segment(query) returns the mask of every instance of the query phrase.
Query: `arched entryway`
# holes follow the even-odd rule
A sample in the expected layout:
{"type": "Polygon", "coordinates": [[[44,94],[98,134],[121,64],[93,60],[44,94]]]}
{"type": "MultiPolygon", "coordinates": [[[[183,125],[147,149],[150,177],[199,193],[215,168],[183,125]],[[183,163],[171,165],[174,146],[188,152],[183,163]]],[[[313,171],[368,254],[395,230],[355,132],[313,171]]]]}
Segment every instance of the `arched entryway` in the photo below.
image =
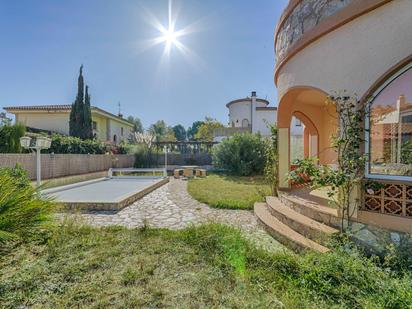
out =
{"type": "Polygon", "coordinates": [[[289,188],[290,184],[287,175],[291,169],[291,121],[293,117],[299,119],[302,123],[304,127],[303,133],[304,153],[304,157],[317,157],[320,164],[336,164],[336,154],[331,147],[331,138],[336,131],[337,125],[337,121],[336,112],[334,107],[326,103],[327,95],[324,91],[310,87],[298,87],[291,89],[281,98],[278,109],[279,148],[279,184],[281,188],[289,188]]]}
{"type": "Polygon", "coordinates": [[[319,132],[317,128],[311,119],[302,112],[298,111],[293,112],[293,117],[294,117],[300,120],[304,128],[302,133],[303,137],[303,154],[304,158],[313,157],[319,157],[319,132]]]}

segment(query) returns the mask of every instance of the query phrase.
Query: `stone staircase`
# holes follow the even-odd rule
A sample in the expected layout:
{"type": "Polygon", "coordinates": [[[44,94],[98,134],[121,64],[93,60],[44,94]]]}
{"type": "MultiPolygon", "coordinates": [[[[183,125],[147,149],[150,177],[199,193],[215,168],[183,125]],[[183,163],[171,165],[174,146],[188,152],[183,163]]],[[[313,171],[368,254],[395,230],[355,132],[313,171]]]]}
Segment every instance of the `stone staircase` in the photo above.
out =
{"type": "Polygon", "coordinates": [[[275,197],[267,197],[265,203],[255,203],[254,208],[255,214],[271,235],[280,242],[296,251],[312,250],[322,253],[330,251],[326,246],[328,239],[334,234],[339,231],[331,226],[338,226],[337,210],[323,205],[316,201],[296,195],[284,192],[280,192],[279,198],[275,197]]]}

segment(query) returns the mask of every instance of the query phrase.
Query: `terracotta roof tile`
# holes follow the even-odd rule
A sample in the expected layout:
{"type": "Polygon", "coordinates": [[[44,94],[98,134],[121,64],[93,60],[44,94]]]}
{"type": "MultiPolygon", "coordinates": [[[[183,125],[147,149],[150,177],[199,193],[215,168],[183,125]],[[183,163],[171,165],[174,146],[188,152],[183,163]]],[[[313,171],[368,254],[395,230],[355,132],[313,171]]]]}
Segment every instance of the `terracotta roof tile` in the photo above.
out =
{"type": "Polygon", "coordinates": [[[61,105],[45,105],[25,106],[16,106],[4,107],[5,110],[70,110],[72,105],[70,104],[63,104],[61,105]]]}

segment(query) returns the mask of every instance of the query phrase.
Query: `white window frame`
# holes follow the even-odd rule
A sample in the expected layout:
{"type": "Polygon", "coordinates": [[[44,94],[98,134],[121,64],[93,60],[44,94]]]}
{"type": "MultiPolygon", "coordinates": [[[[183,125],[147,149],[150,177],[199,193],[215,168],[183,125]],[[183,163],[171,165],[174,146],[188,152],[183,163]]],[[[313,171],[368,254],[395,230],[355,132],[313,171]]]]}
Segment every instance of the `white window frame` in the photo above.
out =
{"type": "MultiPolygon", "coordinates": [[[[365,178],[383,180],[406,181],[412,182],[412,176],[391,175],[370,173],[370,131],[369,133],[370,127],[370,121],[369,112],[367,112],[365,120],[365,153],[367,156],[367,160],[365,168],[365,178]]],[[[412,69],[412,63],[405,66],[384,82],[374,93],[372,97],[370,107],[372,106],[373,102],[380,93],[395,80],[403,74],[407,72],[408,70],[412,69]]]]}

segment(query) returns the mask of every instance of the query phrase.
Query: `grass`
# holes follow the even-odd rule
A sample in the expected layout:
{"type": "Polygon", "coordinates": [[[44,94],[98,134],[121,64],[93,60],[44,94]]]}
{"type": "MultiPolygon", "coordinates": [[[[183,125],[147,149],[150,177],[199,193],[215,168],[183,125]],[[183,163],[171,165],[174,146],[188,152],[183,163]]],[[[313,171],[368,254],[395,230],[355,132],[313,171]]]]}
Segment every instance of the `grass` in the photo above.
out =
{"type": "Polygon", "coordinates": [[[25,307],[46,308],[79,307],[108,308],[331,308],[410,308],[412,301],[411,277],[394,274],[378,267],[375,263],[359,255],[356,251],[340,250],[327,255],[309,254],[300,256],[285,252],[273,254],[257,249],[244,239],[238,230],[222,225],[205,225],[180,231],[144,229],[127,229],[115,227],[98,229],[67,222],[57,230],[47,244],[23,244],[0,258],[0,307],[25,307]]]}
{"type": "Polygon", "coordinates": [[[265,182],[262,176],[252,177],[246,177],[230,176],[217,174],[213,174],[205,178],[201,179],[197,178],[190,180],[188,184],[188,191],[192,197],[201,202],[216,208],[239,209],[253,209],[254,202],[263,201],[265,196],[270,194],[270,188],[265,182]]]}

